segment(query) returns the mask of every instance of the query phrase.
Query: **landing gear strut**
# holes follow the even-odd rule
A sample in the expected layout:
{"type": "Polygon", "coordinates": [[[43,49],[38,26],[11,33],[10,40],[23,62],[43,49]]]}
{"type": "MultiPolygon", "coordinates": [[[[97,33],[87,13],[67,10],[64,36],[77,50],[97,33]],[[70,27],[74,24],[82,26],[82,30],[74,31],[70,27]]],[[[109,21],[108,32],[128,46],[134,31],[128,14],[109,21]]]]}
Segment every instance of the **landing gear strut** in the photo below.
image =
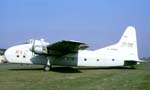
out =
{"type": "Polygon", "coordinates": [[[44,67],[44,71],[51,71],[52,70],[52,66],[49,58],[47,56],[47,63],[44,67]]]}

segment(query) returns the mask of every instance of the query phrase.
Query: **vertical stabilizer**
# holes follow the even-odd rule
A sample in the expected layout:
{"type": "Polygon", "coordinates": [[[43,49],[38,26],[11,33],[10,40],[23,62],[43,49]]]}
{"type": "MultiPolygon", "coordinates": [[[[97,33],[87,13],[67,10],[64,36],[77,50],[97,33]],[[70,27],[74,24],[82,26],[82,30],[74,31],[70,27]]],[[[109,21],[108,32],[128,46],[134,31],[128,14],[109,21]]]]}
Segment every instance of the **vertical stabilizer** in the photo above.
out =
{"type": "Polygon", "coordinates": [[[131,26],[127,27],[127,28],[121,38],[119,42],[120,45],[121,43],[121,47],[131,47],[135,49],[137,48],[137,46],[136,33],[135,28],[131,26]]]}
{"type": "Polygon", "coordinates": [[[133,58],[134,59],[138,59],[138,53],[137,46],[136,31],[134,27],[132,26],[128,26],[121,38],[117,45],[121,52],[126,56],[126,55],[133,58]]]}
{"type": "Polygon", "coordinates": [[[105,52],[106,54],[110,54],[110,56],[116,56],[122,58],[126,60],[139,60],[138,57],[137,42],[136,35],[136,31],[134,27],[132,26],[128,26],[122,36],[118,43],[113,45],[108,46],[101,49],[95,50],[95,53],[99,53],[100,54],[105,52]]]}

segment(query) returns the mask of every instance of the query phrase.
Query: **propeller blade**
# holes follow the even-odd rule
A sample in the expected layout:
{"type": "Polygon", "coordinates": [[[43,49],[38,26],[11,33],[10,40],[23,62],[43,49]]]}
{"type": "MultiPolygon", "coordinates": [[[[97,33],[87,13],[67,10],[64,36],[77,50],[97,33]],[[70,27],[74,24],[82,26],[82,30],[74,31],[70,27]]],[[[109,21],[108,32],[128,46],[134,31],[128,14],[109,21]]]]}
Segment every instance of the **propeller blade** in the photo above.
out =
{"type": "Polygon", "coordinates": [[[47,47],[45,46],[47,46],[44,40],[45,39],[40,39],[43,49],[43,52],[47,54],[48,52],[47,51],[47,47]]]}
{"type": "Polygon", "coordinates": [[[33,38],[32,45],[32,49],[31,52],[32,50],[32,55],[34,55],[34,51],[35,41],[33,38]]]}

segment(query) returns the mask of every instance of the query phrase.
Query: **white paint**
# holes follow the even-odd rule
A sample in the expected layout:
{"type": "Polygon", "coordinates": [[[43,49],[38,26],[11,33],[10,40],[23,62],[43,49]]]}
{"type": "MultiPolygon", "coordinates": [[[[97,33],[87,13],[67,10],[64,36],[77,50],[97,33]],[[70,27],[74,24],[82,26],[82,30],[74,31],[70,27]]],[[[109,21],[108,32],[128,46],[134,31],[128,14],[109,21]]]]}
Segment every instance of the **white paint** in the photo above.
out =
{"type": "MultiPolygon", "coordinates": [[[[51,63],[54,65],[58,65],[77,66],[83,66],[102,67],[111,67],[120,66],[124,66],[126,60],[127,61],[132,61],[139,62],[138,55],[137,46],[136,33],[135,28],[131,26],[129,26],[125,31],[123,35],[118,43],[104,48],[93,51],[85,50],[79,50],[79,52],[75,54],[70,54],[63,56],[60,57],[48,56],[51,60],[51,63]]],[[[33,64],[37,64],[46,65],[47,61],[47,57],[42,55],[35,55],[30,49],[32,48],[33,42],[30,43],[21,45],[13,46],[15,47],[10,47],[5,53],[5,57],[9,63],[22,63],[33,64]]],[[[36,40],[36,41],[38,45],[43,45],[39,42],[41,41],[36,40]]]]}

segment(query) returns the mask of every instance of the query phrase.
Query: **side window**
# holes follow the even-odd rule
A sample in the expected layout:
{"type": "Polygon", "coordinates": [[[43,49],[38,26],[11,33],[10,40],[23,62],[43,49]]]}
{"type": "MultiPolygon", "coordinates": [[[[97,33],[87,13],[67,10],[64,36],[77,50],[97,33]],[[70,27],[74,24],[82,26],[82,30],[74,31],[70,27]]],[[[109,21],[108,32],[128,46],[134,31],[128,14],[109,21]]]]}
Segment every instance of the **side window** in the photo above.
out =
{"type": "Polygon", "coordinates": [[[84,61],[87,61],[87,58],[84,58],[84,61]]]}
{"type": "Polygon", "coordinates": [[[25,54],[24,56],[23,54],[23,58],[26,58],[25,54]]]}
{"type": "Polygon", "coordinates": [[[16,55],[17,58],[19,58],[19,55],[16,55]]]}
{"type": "Polygon", "coordinates": [[[99,59],[96,60],[99,61],[99,59]]]}
{"type": "Polygon", "coordinates": [[[112,59],[112,61],[115,61],[115,59],[112,59]]]}

